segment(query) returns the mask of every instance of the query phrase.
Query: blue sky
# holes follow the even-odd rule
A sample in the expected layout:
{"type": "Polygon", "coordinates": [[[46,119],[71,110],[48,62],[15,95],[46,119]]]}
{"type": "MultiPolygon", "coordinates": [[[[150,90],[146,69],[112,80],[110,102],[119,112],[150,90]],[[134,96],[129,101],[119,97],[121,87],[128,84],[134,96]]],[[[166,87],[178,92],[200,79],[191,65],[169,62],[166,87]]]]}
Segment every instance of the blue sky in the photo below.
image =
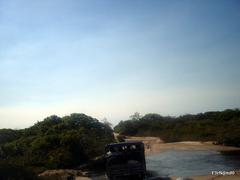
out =
{"type": "Polygon", "coordinates": [[[154,0],[150,1],[134,0],[113,1],[45,0],[38,1],[22,0],[0,0],[0,128],[20,128],[27,127],[48,116],[54,114],[62,116],[75,112],[85,113],[99,119],[106,118],[114,124],[127,118],[136,111],[142,114],[153,112],[165,115],[181,115],[187,113],[197,113],[206,111],[240,107],[240,10],[240,1],[227,0],[223,1],[219,0],[205,1],[206,0],[186,1],[171,0],[161,1],[154,0]]]}

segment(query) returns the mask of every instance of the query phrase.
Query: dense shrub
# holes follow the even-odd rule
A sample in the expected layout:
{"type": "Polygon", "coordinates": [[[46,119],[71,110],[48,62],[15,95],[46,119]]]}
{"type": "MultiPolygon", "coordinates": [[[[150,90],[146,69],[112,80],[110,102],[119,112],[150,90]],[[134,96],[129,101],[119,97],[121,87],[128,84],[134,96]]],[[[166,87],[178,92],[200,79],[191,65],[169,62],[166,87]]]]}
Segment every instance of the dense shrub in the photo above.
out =
{"type": "Polygon", "coordinates": [[[1,143],[0,146],[0,161],[7,164],[30,167],[59,168],[67,168],[79,165],[102,154],[104,150],[105,145],[114,141],[113,131],[110,127],[103,123],[100,123],[98,120],[84,114],[71,114],[70,116],[66,116],[62,118],[55,116],[51,116],[45,119],[41,122],[36,123],[34,126],[21,130],[0,130],[1,143]],[[4,134],[4,139],[2,134],[4,134]]]}
{"type": "Polygon", "coordinates": [[[161,137],[164,141],[168,142],[181,141],[193,140],[202,141],[206,141],[210,140],[220,144],[235,146],[240,146],[240,131],[238,127],[240,127],[240,109],[230,110],[229,109],[221,112],[210,112],[202,113],[195,115],[186,115],[178,117],[164,117],[160,115],[156,114],[148,114],[142,117],[138,120],[133,120],[121,121],[118,125],[114,127],[114,130],[119,133],[125,135],[151,136],[157,136],[161,137]]]}

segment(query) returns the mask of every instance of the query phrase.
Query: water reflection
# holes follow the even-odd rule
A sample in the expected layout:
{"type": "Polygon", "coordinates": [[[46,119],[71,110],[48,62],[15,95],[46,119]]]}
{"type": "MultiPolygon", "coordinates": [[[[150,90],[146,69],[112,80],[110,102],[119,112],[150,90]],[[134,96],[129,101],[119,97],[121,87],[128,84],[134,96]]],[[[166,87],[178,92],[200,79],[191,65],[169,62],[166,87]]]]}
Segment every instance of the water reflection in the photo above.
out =
{"type": "Polygon", "coordinates": [[[211,174],[212,171],[230,171],[240,169],[240,152],[229,152],[205,151],[190,151],[176,150],[172,150],[156,155],[148,156],[146,159],[147,165],[147,169],[151,171],[155,171],[160,176],[182,176],[186,177],[200,175],[204,175],[211,174]]]}

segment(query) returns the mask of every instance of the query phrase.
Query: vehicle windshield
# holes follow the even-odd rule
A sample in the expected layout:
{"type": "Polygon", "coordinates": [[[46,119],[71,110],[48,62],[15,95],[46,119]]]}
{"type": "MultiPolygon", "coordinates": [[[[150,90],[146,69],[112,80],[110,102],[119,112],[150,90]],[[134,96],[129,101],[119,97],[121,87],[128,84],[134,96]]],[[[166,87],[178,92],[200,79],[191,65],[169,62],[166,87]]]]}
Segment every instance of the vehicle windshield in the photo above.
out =
{"type": "Polygon", "coordinates": [[[131,163],[144,162],[144,158],[143,147],[140,145],[142,144],[125,144],[123,145],[117,145],[115,146],[113,145],[107,148],[106,151],[107,156],[116,159],[116,160],[117,161],[113,161],[114,164],[121,163],[131,163]],[[117,160],[118,159],[118,162],[117,160]]]}

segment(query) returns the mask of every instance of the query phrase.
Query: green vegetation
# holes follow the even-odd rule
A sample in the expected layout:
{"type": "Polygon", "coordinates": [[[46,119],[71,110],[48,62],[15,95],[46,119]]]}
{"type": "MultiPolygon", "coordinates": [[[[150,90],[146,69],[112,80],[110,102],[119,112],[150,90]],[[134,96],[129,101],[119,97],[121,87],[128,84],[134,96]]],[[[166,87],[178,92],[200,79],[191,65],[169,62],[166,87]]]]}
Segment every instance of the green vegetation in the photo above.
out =
{"type": "Polygon", "coordinates": [[[186,115],[178,117],[165,117],[158,114],[147,114],[141,118],[137,112],[132,117],[131,115],[131,120],[122,121],[113,129],[123,135],[150,136],[154,136],[161,137],[165,142],[186,141],[192,140],[193,141],[214,141],[219,144],[235,146],[240,146],[240,112],[239,108],[234,110],[225,110],[221,112],[210,112],[202,113],[195,115],[186,115]]]}
{"type": "Polygon", "coordinates": [[[7,169],[18,169],[22,167],[26,167],[32,169],[36,172],[39,172],[46,169],[63,168],[70,168],[76,166],[103,154],[105,145],[114,141],[113,130],[105,123],[100,123],[98,120],[83,114],[71,114],[70,116],[66,116],[61,118],[57,116],[51,116],[36,124],[29,128],[20,130],[2,129],[0,131],[0,161],[2,165],[0,165],[0,170],[7,169]]]}
{"type": "MultiPolygon", "coordinates": [[[[51,116],[36,124],[29,128],[19,130],[5,129],[0,129],[0,179],[38,179],[36,174],[46,169],[65,168],[71,168],[82,164],[103,154],[105,145],[114,141],[113,131],[106,120],[102,123],[92,117],[82,114],[73,114],[61,118],[57,116],[51,116]]],[[[147,114],[141,118],[140,113],[135,113],[130,120],[120,122],[113,130],[121,134],[117,137],[119,141],[123,141],[125,135],[148,136],[158,136],[167,142],[191,140],[206,141],[210,140],[220,144],[238,146],[240,146],[240,109],[228,110],[220,112],[208,112],[195,115],[186,115],[178,117],[162,116],[158,114],[147,114]]]]}

